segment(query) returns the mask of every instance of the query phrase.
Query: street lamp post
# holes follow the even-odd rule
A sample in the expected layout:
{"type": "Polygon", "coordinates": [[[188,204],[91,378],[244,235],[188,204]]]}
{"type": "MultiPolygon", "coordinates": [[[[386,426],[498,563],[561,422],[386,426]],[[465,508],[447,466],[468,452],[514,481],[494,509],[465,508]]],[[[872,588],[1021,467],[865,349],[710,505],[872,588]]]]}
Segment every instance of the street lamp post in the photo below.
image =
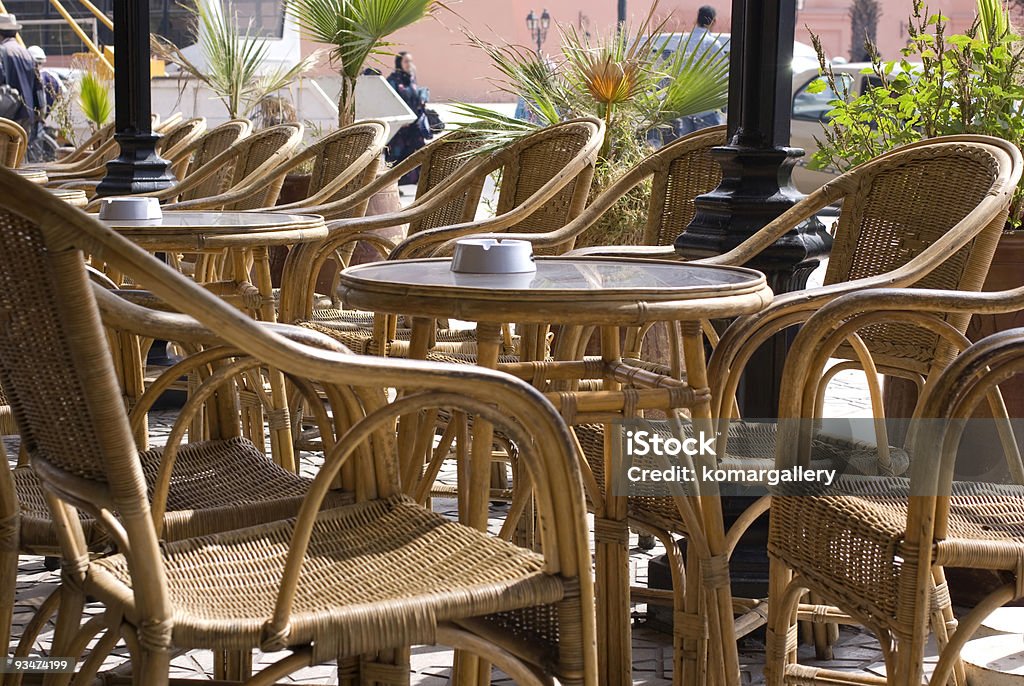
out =
{"type": "Polygon", "coordinates": [[[541,55],[542,46],[546,38],[550,26],[551,16],[546,8],[538,18],[532,8],[526,19],[527,27],[536,46],[537,54],[541,55]]]}
{"type": "Polygon", "coordinates": [[[168,163],[156,154],[155,145],[159,137],[153,133],[151,122],[149,0],[115,0],[113,6],[115,65],[115,138],[120,147],[119,157],[107,163],[107,172],[97,189],[97,194],[106,196],[156,191],[169,187],[175,180],[168,170],[168,163]]]}
{"type": "MultiPolygon", "coordinates": [[[[803,198],[789,180],[796,160],[804,151],[790,147],[792,56],[798,0],[733,0],[728,111],[728,143],[712,152],[723,168],[723,179],[717,189],[696,199],[696,215],[684,233],[674,242],[678,252],[691,259],[725,253],[748,238],[803,198]]],[[[807,278],[830,249],[831,239],[819,222],[813,219],[786,234],[748,264],[764,272],[776,294],[805,288],[807,278]]],[[[776,417],[781,374],[787,348],[787,336],[781,333],[762,347],[747,368],[739,398],[743,416],[753,418],[776,417]]]]}

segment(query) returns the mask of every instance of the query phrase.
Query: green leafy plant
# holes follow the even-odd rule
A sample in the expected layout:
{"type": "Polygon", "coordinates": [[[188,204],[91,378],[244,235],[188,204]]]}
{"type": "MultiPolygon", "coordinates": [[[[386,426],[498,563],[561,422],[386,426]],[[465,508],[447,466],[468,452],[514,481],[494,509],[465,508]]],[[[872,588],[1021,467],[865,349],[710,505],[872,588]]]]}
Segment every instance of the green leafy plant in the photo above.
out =
{"type": "Polygon", "coordinates": [[[286,7],[302,31],[312,40],[332,46],[330,50],[331,61],[337,67],[342,80],[342,88],[338,98],[339,126],[346,126],[355,120],[354,90],[356,81],[370,56],[381,53],[389,44],[385,39],[397,31],[433,14],[445,5],[438,0],[287,0],[286,7]]]}
{"type": "MultiPolygon", "coordinates": [[[[561,46],[559,55],[545,59],[526,47],[489,43],[469,33],[469,41],[487,54],[500,76],[492,81],[498,90],[522,99],[531,113],[530,121],[516,120],[484,107],[461,103],[454,108],[457,113],[475,122],[471,127],[479,133],[483,152],[506,145],[516,138],[544,126],[575,117],[594,116],[606,122],[606,137],[595,172],[594,193],[599,193],[627,169],[649,153],[648,135],[670,126],[677,118],[723,108],[728,100],[728,48],[711,39],[691,50],[667,50],[670,35],[661,33],[672,17],[656,20],[657,1],[644,20],[637,25],[595,36],[580,33],[573,26],[560,26],[561,46]]],[[[646,218],[646,195],[650,189],[642,185],[627,195],[594,227],[581,237],[578,245],[636,243],[646,218]]]]}
{"type": "Polygon", "coordinates": [[[199,47],[208,67],[201,69],[185,57],[181,50],[168,39],[154,35],[151,42],[154,52],[160,57],[178,66],[185,73],[206,84],[224,104],[231,118],[247,117],[270,95],[285,88],[314,66],[319,54],[313,53],[291,67],[280,66],[274,69],[266,69],[264,64],[270,47],[269,42],[254,35],[252,20],[241,32],[237,13],[232,3],[228,2],[219,11],[204,3],[198,3],[191,8],[199,39],[199,47]]]}
{"type": "MultiPolygon", "coordinates": [[[[864,72],[873,75],[879,83],[853,98],[845,81],[839,80],[825,62],[819,41],[813,37],[825,79],[817,88],[822,91],[827,83],[840,97],[834,101],[811,165],[817,168],[831,167],[843,171],[901,145],[937,136],[962,133],[992,135],[1024,147],[1024,44],[1012,26],[1007,8],[1000,0],[978,0],[978,18],[964,34],[947,35],[947,17],[929,13],[921,0],[915,0],[909,26],[910,41],[899,60],[882,61],[874,44],[866,44],[872,66],[864,72]]],[[[1018,188],[1011,206],[1010,222],[1017,226],[1024,217],[1024,192],[1018,188]]]]}
{"type": "Polygon", "coordinates": [[[89,122],[91,127],[94,132],[100,128],[106,123],[113,111],[109,80],[95,71],[84,71],[81,76],[78,86],[78,102],[84,116],[89,122]]]}

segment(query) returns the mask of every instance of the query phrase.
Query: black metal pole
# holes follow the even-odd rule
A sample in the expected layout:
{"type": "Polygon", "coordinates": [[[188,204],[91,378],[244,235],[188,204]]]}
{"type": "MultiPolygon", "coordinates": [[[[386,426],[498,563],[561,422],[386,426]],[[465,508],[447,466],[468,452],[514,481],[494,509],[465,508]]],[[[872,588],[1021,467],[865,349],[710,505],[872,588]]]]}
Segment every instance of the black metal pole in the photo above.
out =
{"type": "MultiPolygon", "coordinates": [[[[696,215],[687,230],[674,242],[679,253],[691,259],[720,254],[740,244],[800,200],[802,196],[791,184],[792,167],[804,151],[788,147],[790,140],[792,57],[796,17],[796,0],[733,0],[728,115],[729,144],[715,149],[713,154],[723,167],[723,180],[717,189],[696,199],[696,215]]],[[[776,294],[805,288],[807,278],[831,247],[831,239],[816,219],[791,231],[747,265],[765,272],[776,294]]],[[[760,349],[747,368],[740,396],[742,415],[751,418],[777,417],[779,385],[788,342],[786,334],[780,334],[760,349]]]]}
{"type": "Polygon", "coordinates": [[[627,0],[618,0],[617,7],[617,23],[621,26],[626,20],[627,0]]]}
{"type": "Polygon", "coordinates": [[[115,106],[115,137],[120,147],[120,155],[107,164],[107,174],[97,188],[97,195],[119,195],[155,191],[169,187],[175,180],[169,171],[167,162],[156,155],[155,146],[159,136],[153,133],[151,123],[149,0],[114,0],[115,106]]]}

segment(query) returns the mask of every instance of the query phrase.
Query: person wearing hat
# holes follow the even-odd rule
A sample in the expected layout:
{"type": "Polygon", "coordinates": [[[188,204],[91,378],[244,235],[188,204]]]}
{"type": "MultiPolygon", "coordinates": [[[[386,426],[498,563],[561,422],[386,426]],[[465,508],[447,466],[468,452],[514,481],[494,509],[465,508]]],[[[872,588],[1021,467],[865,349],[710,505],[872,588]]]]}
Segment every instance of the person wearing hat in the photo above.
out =
{"type": "Polygon", "coordinates": [[[17,41],[17,35],[21,28],[13,14],[0,14],[0,90],[4,85],[8,87],[6,97],[1,98],[7,103],[8,117],[18,122],[28,133],[31,140],[36,134],[37,124],[41,122],[40,114],[45,102],[43,87],[35,60],[26,48],[17,41]],[[22,99],[20,105],[15,105],[13,91],[22,99]]]}
{"type": "Polygon", "coordinates": [[[43,117],[47,116],[52,108],[54,103],[64,90],[60,80],[53,73],[43,70],[43,65],[47,62],[47,57],[44,50],[39,45],[33,45],[28,47],[28,51],[36,63],[43,89],[44,101],[41,105],[42,113],[43,117]]]}

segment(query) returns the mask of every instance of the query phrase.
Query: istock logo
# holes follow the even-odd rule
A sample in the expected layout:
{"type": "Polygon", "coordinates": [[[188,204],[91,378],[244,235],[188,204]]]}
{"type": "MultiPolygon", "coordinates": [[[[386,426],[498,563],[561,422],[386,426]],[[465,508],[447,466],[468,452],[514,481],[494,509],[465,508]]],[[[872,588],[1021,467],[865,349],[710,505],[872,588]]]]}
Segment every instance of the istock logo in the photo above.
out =
{"type": "Polygon", "coordinates": [[[679,439],[671,436],[667,437],[655,432],[643,430],[634,431],[630,430],[625,433],[627,455],[639,457],[654,455],[676,457],[680,455],[695,456],[716,456],[714,445],[717,435],[708,435],[701,430],[696,436],[679,439]]]}

